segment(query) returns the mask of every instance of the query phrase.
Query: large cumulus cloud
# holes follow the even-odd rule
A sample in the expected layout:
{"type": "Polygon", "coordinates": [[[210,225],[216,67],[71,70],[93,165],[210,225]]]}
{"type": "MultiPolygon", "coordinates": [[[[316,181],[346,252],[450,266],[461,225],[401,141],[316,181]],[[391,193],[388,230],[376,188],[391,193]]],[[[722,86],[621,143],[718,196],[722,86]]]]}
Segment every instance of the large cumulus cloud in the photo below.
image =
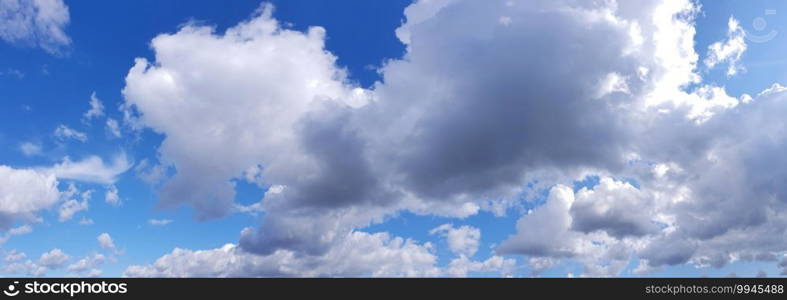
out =
{"type": "MultiPolygon", "coordinates": [[[[264,211],[259,228],[243,230],[238,245],[203,251],[177,250],[150,266],[130,268],[127,275],[258,275],[278,272],[240,269],[197,271],[171,269],[179,258],[220,256],[282,267],[305,259],[353,261],[335,253],[354,239],[367,235],[354,230],[400,210],[462,218],[484,209],[496,210],[514,204],[529,182],[537,180],[550,189],[546,204],[520,219],[516,233],[501,244],[497,253],[529,255],[532,269],[543,269],[563,259],[580,260],[589,275],[617,275],[636,257],[648,268],[685,263],[719,266],[737,259],[755,259],[782,255],[785,246],[772,236],[783,236],[784,180],[784,123],[778,115],[785,110],[783,91],[778,86],[756,97],[730,97],[723,87],[705,84],[697,70],[693,20],[700,8],[693,1],[473,1],[416,1],[405,12],[407,20],[395,33],[408,48],[403,58],[389,61],[380,70],[383,79],[368,90],[353,86],[324,45],[326,32],[317,26],[302,32],[287,29],[274,19],[272,6],[265,5],[248,20],[219,33],[209,26],[186,25],[175,33],[158,35],[151,43],[156,61],[138,59],[126,78],[125,97],[127,113],[136,113],[135,125],[147,126],[165,137],[159,149],[162,166],[176,169],[159,190],[160,206],[192,205],[201,219],[219,218],[233,211],[264,211]],[[234,180],[246,180],[270,188],[260,203],[245,208],[234,203],[234,180]],[[570,184],[589,175],[601,176],[600,184],[574,192],[570,184]]],[[[489,265],[510,267],[502,258],[476,263],[465,258],[453,261],[454,275],[489,265]]],[[[374,275],[373,270],[347,269],[374,275]]]]}
{"type": "MultiPolygon", "coordinates": [[[[337,121],[329,119],[314,121],[325,123],[326,127],[310,126],[303,118],[311,110],[321,106],[356,105],[364,101],[363,91],[356,92],[344,83],[345,73],[334,65],[335,57],[323,49],[325,31],[315,26],[305,33],[284,29],[271,17],[272,6],[263,6],[252,19],[217,35],[212,28],[188,25],[177,32],[156,37],[151,44],[157,56],[153,65],[144,59],[138,59],[126,78],[127,85],[123,92],[127,103],[141,112],[141,122],[167,137],[159,149],[166,162],[178,170],[161,190],[161,205],[168,208],[186,202],[196,207],[200,217],[206,219],[220,217],[229,212],[234,194],[234,187],[230,179],[241,176],[244,171],[259,164],[263,165],[261,176],[266,182],[281,183],[303,181],[305,185],[320,185],[319,179],[326,176],[325,168],[342,168],[344,163],[330,158],[352,150],[352,145],[307,150],[301,141],[310,135],[321,138],[343,138],[352,143],[352,132],[343,132],[341,125],[327,127],[342,120],[341,112],[336,112],[337,121]],[[322,134],[335,134],[331,137],[322,134]]],[[[347,168],[363,166],[360,162],[346,161],[347,168]]],[[[343,196],[341,190],[335,190],[338,196],[343,196]]]]}

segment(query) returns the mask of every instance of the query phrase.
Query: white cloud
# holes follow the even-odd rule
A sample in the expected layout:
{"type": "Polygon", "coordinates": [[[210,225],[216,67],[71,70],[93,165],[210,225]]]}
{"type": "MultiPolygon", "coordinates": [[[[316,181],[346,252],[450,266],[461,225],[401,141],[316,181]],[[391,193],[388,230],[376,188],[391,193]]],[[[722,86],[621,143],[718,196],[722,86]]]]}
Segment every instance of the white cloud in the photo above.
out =
{"type": "MultiPolygon", "coordinates": [[[[551,268],[555,265],[558,260],[554,258],[550,257],[544,257],[532,256],[527,259],[527,264],[529,268],[531,275],[536,276],[551,268]]],[[[571,277],[570,274],[569,272],[569,277],[571,277]]]]}
{"type": "Polygon", "coordinates": [[[162,180],[166,178],[167,174],[167,169],[160,164],[153,164],[147,159],[143,159],[133,168],[138,178],[150,185],[155,186],[159,184],[162,180]]]}
{"type": "Polygon", "coordinates": [[[108,130],[112,135],[114,137],[118,138],[122,136],[119,125],[117,121],[111,118],[107,118],[106,125],[106,126],[108,130]]]}
{"type": "Polygon", "coordinates": [[[92,219],[83,217],[79,222],[80,225],[85,225],[85,226],[89,225],[93,225],[94,223],[94,221],[92,219]]]}
{"type": "Polygon", "coordinates": [[[113,206],[117,206],[121,204],[122,204],[122,202],[118,194],[119,193],[117,187],[114,185],[110,185],[107,189],[105,196],[105,202],[113,206]]]}
{"type": "Polygon", "coordinates": [[[455,229],[452,224],[444,224],[431,230],[429,234],[439,234],[446,238],[449,247],[454,254],[471,257],[477,252],[480,242],[481,233],[479,229],[471,226],[462,226],[455,229]]]}
{"type": "Polygon", "coordinates": [[[616,92],[629,93],[629,87],[628,89],[627,79],[622,77],[619,73],[612,72],[603,77],[599,85],[599,89],[596,98],[602,98],[616,92]]]}
{"type": "Polygon", "coordinates": [[[0,71],[0,76],[12,76],[17,78],[18,79],[23,79],[25,76],[25,74],[19,70],[10,68],[5,71],[0,71]]]}
{"type": "Polygon", "coordinates": [[[63,222],[71,219],[77,212],[89,209],[88,208],[88,203],[86,200],[78,201],[74,199],[70,199],[61,204],[59,211],[59,216],[58,218],[60,222],[63,222]]]}
{"type": "Polygon", "coordinates": [[[396,35],[399,40],[406,45],[411,44],[411,28],[432,18],[441,10],[452,2],[452,0],[418,0],[406,8],[404,12],[406,22],[396,29],[396,35]]]}
{"type": "Polygon", "coordinates": [[[21,0],[2,0],[0,4],[0,38],[9,43],[25,46],[37,46],[52,54],[59,54],[67,46],[71,44],[71,40],[64,31],[65,26],[69,23],[69,13],[68,8],[62,0],[35,0],[31,1],[21,0]]]}
{"type": "Polygon", "coordinates": [[[101,233],[97,238],[99,244],[102,249],[112,250],[116,250],[116,247],[111,237],[108,233],[101,233]]]}
{"type": "Polygon", "coordinates": [[[173,220],[167,219],[149,219],[149,224],[155,226],[164,226],[169,224],[173,222],[173,220]]]}
{"type": "Polygon", "coordinates": [[[59,269],[64,267],[70,259],[71,257],[58,248],[54,248],[48,252],[42,254],[39,259],[35,262],[29,259],[25,260],[27,256],[25,253],[14,250],[7,252],[3,260],[6,264],[0,270],[7,274],[20,274],[29,276],[40,277],[45,276],[47,271],[59,269]]]}
{"type": "Polygon", "coordinates": [[[83,143],[87,141],[87,135],[84,133],[71,128],[65,125],[60,124],[55,130],[54,133],[55,137],[62,141],[69,139],[74,139],[83,143]]]}
{"type": "Polygon", "coordinates": [[[70,258],[68,255],[58,248],[55,248],[50,251],[42,254],[38,261],[38,265],[42,266],[48,269],[58,269],[63,267],[67,263],[70,258]]]}
{"type": "Polygon", "coordinates": [[[47,209],[55,205],[60,199],[60,192],[57,187],[59,183],[54,175],[43,173],[28,169],[16,169],[6,166],[0,165],[0,230],[5,230],[11,227],[15,221],[33,221],[37,219],[35,214],[39,211],[47,209]]]}
{"type": "Polygon", "coordinates": [[[271,18],[272,6],[265,6],[252,18],[217,35],[211,27],[185,26],[176,33],[159,35],[150,43],[156,54],[156,62],[150,63],[144,59],[137,59],[134,67],[129,72],[123,92],[127,105],[138,111],[144,125],[166,136],[159,150],[163,159],[176,168],[176,174],[164,184],[159,192],[162,207],[175,207],[183,203],[192,203],[201,219],[221,217],[230,211],[235,193],[230,179],[239,176],[249,167],[265,162],[264,176],[285,183],[300,179],[295,170],[317,170],[320,166],[300,151],[299,120],[310,111],[326,106],[354,105],[359,99],[353,89],[345,85],[345,73],[335,66],[335,57],[324,50],[324,29],[314,26],[304,33],[281,28],[276,20],[271,18]]]}
{"type": "Polygon", "coordinates": [[[483,261],[472,261],[466,256],[460,256],[460,257],[453,259],[448,265],[445,271],[445,275],[456,277],[467,277],[470,272],[480,272],[493,273],[505,277],[509,277],[514,276],[517,268],[516,264],[516,260],[509,258],[504,258],[500,256],[493,256],[483,261]]]}
{"type": "Polygon", "coordinates": [[[42,153],[42,149],[41,145],[28,142],[24,142],[19,145],[19,149],[24,155],[29,157],[32,156],[40,155],[42,153]]]}
{"type": "Polygon", "coordinates": [[[418,277],[449,276],[463,277],[472,272],[483,272],[505,276],[512,276],[516,270],[516,260],[497,256],[493,256],[483,261],[473,261],[463,255],[455,259],[444,269],[437,267],[437,257],[434,253],[433,245],[429,243],[420,244],[384,233],[373,234],[354,231],[341,238],[326,253],[319,255],[296,255],[295,251],[279,250],[267,255],[257,255],[246,252],[236,245],[228,244],[220,248],[198,251],[183,249],[175,249],[149,265],[128,267],[123,276],[134,277],[277,277],[283,276],[294,277],[336,276],[345,277],[418,277]]]}
{"type": "Polygon", "coordinates": [[[778,83],[774,83],[772,86],[762,91],[758,94],[758,97],[768,96],[778,94],[787,91],[787,87],[783,86],[782,85],[778,83]]]}
{"type": "MultiPolygon", "coordinates": [[[[568,186],[558,185],[551,189],[546,203],[519,219],[516,226],[517,232],[501,243],[496,252],[502,254],[522,254],[530,256],[528,263],[533,274],[538,274],[551,267],[558,261],[568,259],[581,262],[584,268],[584,275],[597,276],[615,276],[621,273],[642,246],[643,242],[648,237],[636,238],[640,232],[625,219],[620,222],[608,217],[610,212],[598,213],[609,206],[609,201],[621,201],[618,195],[609,195],[609,193],[620,193],[624,196],[628,193],[632,193],[626,183],[616,182],[610,179],[602,179],[602,185],[597,186],[593,191],[586,189],[580,190],[575,194],[568,186]],[[592,221],[577,222],[577,218],[591,218],[592,221]]],[[[631,208],[624,205],[621,209],[631,208]]]]}
{"type": "Polygon", "coordinates": [[[103,272],[101,270],[97,269],[91,269],[86,275],[86,277],[100,277],[103,272]]]}
{"type": "MultiPolygon", "coordinates": [[[[644,103],[653,113],[657,113],[663,116],[674,116],[683,113],[690,119],[700,122],[704,121],[720,111],[736,107],[738,100],[728,96],[724,88],[700,83],[702,79],[696,70],[699,57],[694,50],[694,38],[696,31],[694,24],[694,19],[699,12],[700,7],[692,1],[663,1],[654,3],[654,10],[645,12],[644,17],[652,13],[652,25],[649,21],[639,22],[641,29],[639,35],[648,37],[647,30],[654,30],[652,34],[653,44],[644,43],[640,45],[642,54],[654,58],[655,64],[648,64],[640,67],[643,72],[638,72],[640,79],[645,81],[647,90],[644,103]],[[684,89],[691,85],[697,85],[697,90],[693,92],[688,92],[684,89]]],[[[633,12],[636,8],[630,4],[618,4],[625,5],[633,12]]],[[[651,127],[657,128],[663,125],[655,125],[651,127]]]]}
{"type": "Polygon", "coordinates": [[[73,197],[78,196],[79,191],[73,183],[69,183],[67,190],[60,195],[64,198],[64,202],[60,206],[58,211],[60,216],[58,218],[60,222],[64,222],[71,219],[77,212],[89,209],[88,202],[91,196],[92,191],[87,191],[81,194],[82,201],[79,201],[73,197]]]}
{"type": "Polygon", "coordinates": [[[22,235],[27,234],[32,232],[32,227],[29,225],[24,225],[17,227],[13,228],[8,231],[8,234],[13,235],[22,235]]]}
{"type": "MultiPolygon", "coordinates": [[[[81,193],[72,182],[65,191],[58,190],[58,173],[46,168],[40,169],[17,169],[0,165],[0,231],[8,230],[15,222],[37,222],[41,219],[36,215],[40,211],[50,209],[59,204],[57,211],[58,215],[58,220],[62,222],[71,219],[78,211],[88,210],[88,201],[91,197],[92,190],[88,190],[81,193]]],[[[30,229],[27,225],[23,224],[11,231],[11,235],[30,229]]],[[[82,223],[88,222],[83,218],[82,223]]]]}
{"type": "Polygon", "coordinates": [[[106,258],[103,254],[94,253],[83,258],[73,263],[67,267],[67,270],[72,273],[78,275],[85,275],[89,277],[94,277],[100,275],[100,270],[96,269],[106,262],[106,258]]]}
{"type": "Polygon", "coordinates": [[[4,235],[0,236],[0,244],[4,243],[8,240],[13,236],[28,234],[32,232],[33,230],[31,226],[27,224],[12,228],[5,233],[4,235]]]}
{"type": "Polygon", "coordinates": [[[373,276],[378,277],[401,276],[437,276],[441,272],[435,265],[438,259],[432,252],[430,244],[418,244],[413,241],[391,236],[385,233],[372,234],[361,232],[352,232],[346,236],[329,251],[319,256],[300,255],[286,250],[280,250],[265,256],[260,256],[245,252],[238,245],[229,244],[217,249],[195,251],[183,249],[175,249],[170,253],[161,257],[154,264],[143,266],[129,266],[123,276],[136,277],[226,277],[287,276],[313,277],[318,276],[373,276]]]}
{"type": "Polygon", "coordinates": [[[54,174],[59,178],[77,180],[87,182],[103,184],[112,184],[116,181],[118,176],[126,171],[132,166],[128,160],[125,153],[120,153],[114,157],[111,165],[107,165],[102,158],[95,156],[90,156],[83,160],[79,161],[73,161],[69,158],[65,157],[62,162],[51,167],[43,168],[38,168],[43,172],[54,174]]]}
{"type": "Polygon", "coordinates": [[[724,63],[728,64],[727,73],[726,71],[727,76],[733,76],[743,69],[739,62],[743,54],[747,49],[747,46],[745,40],[745,32],[736,19],[731,16],[728,21],[728,25],[727,40],[716,42],[708,46],[708,52],[704,62],[708,68],[712,68],[719,64],[724,63]]]}
{"type": "Polygon", "coordinates": [[[3,260],[6,263],[12,263],[20,261],[26,258],[27,257],[25,253],[24,252],[20,252],[15,249],[13,249],[5,253],[3,260]]]}
{"type": "Polygon", "coordinates": [[[104,106],[100,99],[97,97],[95,92],[92,92],[90,96],[90,100],[89,102],[90,108],[83,116],[84,119],[88,121],[92,119],[104,116],[104,106]]]}
{"type": "Polygon", "coordinates": [[[15,262],[3,266],[2,271],[8,274],[22,274],[30,276],[40,277],[46,275],[47,268],[39,265],[30,260],[15,262]]]}
{"type": "Polygon", "coordinates": [[[569,211],[574,201],[574,195],[570,188],[560,185],[551,189],[546,204],[519,219],[516,226],[517,234],[502,242],[497,251],[504,254],[518,253],[536,256],[571,256],[577,252],[576,238],[570,230],[572,222],[569,211]]]}

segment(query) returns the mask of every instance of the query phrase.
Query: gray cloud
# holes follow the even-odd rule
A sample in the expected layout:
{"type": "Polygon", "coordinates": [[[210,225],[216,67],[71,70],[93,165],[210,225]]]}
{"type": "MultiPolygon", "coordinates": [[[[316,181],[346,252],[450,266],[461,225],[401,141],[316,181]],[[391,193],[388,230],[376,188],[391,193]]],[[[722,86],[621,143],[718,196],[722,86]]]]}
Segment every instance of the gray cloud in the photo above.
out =
{"type": "Polygon", "coordinates": [[[599,185],[591,190],[584,188],[577,193],[577,199],[572,205],[570,210],[572,217],[572,229],[586,233],[601,230],[605,231],[610,235],[617,238],[623,238],[629,236],[639,236],[656,233],[660,230],[652,219],[653,209],[653,201],[649,196],[627,183],[615,181],[609,178],[604,178],[599,185]]]}

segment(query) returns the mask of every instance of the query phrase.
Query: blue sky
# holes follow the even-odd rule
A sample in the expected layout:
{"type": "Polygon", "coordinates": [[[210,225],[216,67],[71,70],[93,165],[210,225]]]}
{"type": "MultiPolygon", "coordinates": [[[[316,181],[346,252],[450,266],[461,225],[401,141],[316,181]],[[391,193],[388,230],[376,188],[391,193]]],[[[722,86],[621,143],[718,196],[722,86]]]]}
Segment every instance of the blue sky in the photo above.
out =
{"type": "MultiPolygon", "coordinates": [[[[528,24],[518,28],[519,12],[525,20],[534,12],[513,9],[499,19],[500,24],[517,28],[519,35],[494,32],[494,41],[510,46],[526,45],[532,51],[490,54],[475,41],[485,40],[486,24],[460,34],[462,20],[469,22],[476,16],[464,1],[445,2],[440,12],[429,18],[435,19],[415,24],[412,21],[420,17],[414,14],[419,8],[429,12],[428,3],[413,3],[409,0],[363,1],[309,1],[309,0],[270,1],[274,8],[272,16],[265,17],[259,1],[189,1],[188,3],[162,1],[65,1],[66,21],[55,17],[50,25],[60,29],[67,36],[67,42],[47,40],[41,24],[28,23],[33,33],[15,39],[13,29],[0,32],[0,163],[14,171],[30,170],[46,175],[55,174],[58,194],[54,202],[44,205],[24,216],[13,208],[15,201],[38,201],[35,193],[30,199],[7,172],[9,183],[0,183],[0,196],[9,199],[0,203],[12,224],[2,228],[9,239],[0,244],[5,257],[2,274],[8,276],[279,276],[279,273],[260,270],[243,274],[226,270],[197,270],[181,274],[163,267],[157,269],[150,265],[175,249],[214,251],[226,244],[233,244],[233,255],[260,255],[253,257],[282,270],[276,257],[267,256],[289,254],[328,263],[353,264],[329,255],[344,246],[345,239],[332,240],[326,252],[312,251],[297,239],[270,239],[283,231],[309,238],[311,233],[322,238],[351,232],[383,233],[391,238],[382,245],[405,251],[405,247],[396,246],[395,238],[412,241],[414,249],[435,256],[432,267],[441,272],[377,273],[378,270],[349,269],[344,274],[310,273],[309,269],[286,275],[321,276],[456,275],[448,271],[454,260],[469,253],[467,258],[477,264],[466,268],[465,276],[756,276],[760,271],[772,276],[782,272],[777,263],[787,250],[787,245],[770,245],[755,249],[735,248],[735,242],[722,242],[726,235],[673,237],[672,230],[636,236],[613,237],[613,229],[583,229],[576,227],[581,217],[575,215],[571,236],[580,231],[587,240],[576,242],[576,246],[586,242],[606,249],[609,243],[621,243],[632,254],[625,259],[609,259],[612,254],[583,250],[581,245],[568,256],[533,246],[514,245],[520,235],[523,242],[533,238],[517,225],[555,201],[559,186],[567,185],[577,195],[576,208],[583,191],[598,191],[601,177],[612,179],[610,184],[647,195],[636,199],[643,206],[653,204],[654,214],[667,218],[650,222],[677,229],[675,232],[694,232],[691,226],[699,226],[683,218],[698,212],[685,212],[680,204],[668,209],[656,204],[675,190],[657,190],[666,186],[685,184],[686,189],[712,195],[713,168],[695,165],[696,157],[670,157],[692,152],[685,149],[696,145],[717,145],[710,137],[718,134],[697,124],[698,132],[689,142],[658,129],[666,126],[643,129],[631,135],[652,135],[657,142],[644,142],[637,139],[612,145],[619,138],[610,136],[626,130],[606,128],[572,129],[571,125],[548,125],[545,128],[563,128],[578,135],[599,134],[595,141],[614,148],[636,146],[635,149],[664,148],[663,153],[641,150],[639,163],[629,161],[629,166],[669,166],[695,175],[693,178],[712,178],[695,183],[678,179],[671,185],[608,161],[582,138],[570,138],[583,148],[580,152],[566,152],[575,147],[567,142],[534,135],[524,137],[543,145],[535,148],[526,143],[504,142],[506,149],[521,147],[522,156],[507,157],[509,151],[488,149],[488,145],[512,138],[504,134],[463,139],[445,130],[459,124],[446,116],[456,112],[461,118],[464,108],[473,108],[476,102],[461,103],[466,95],[487,95],[490,99],[509,97],[500,91],[512,91],[514,98],[527,102],[531,89],[524,92],[505,85],[506,79],[490,83],[486,80],[495,76],[466,75],[496,70],[494,63],[501,63],[498,76],[526,79],[540,77],[550,80],[561,77],[548,72],[539,73],[541,65],[538,55],[549,56],[549,53],[574,53],[573,50],[553,50],[554,45],[569,45],[529,31],[539,26],[528,24]],[[178,69],[186,64],[177,57],[191,57],[191,53],[210,55],[211,44],[197,44],[194,40],[174,40],[186,34],[188,29],[204,26],[215,28],[211,36],[197,34],[195,39],[220,37],[227,30],[249,20],[272,20],[284,29],[311,38],[303,33],[316,25],[325,29],[324,52],[307,54],[319,57],[329,52],[336,59],[334,68],[347,77],[332,84],[328,95],[363,90],[384,104],[378,110],[395,109],[399,104],[423,97],[448,97],[438,104],[411,105],[429,113],[413,115],[425,117],[414,125],[401,120],[388,122],[388,116],[355,113],[347,118],[353,121],[338,128],[350,128],[337,138],[325,138],[331,141],[352,137],[365,140],[338,145],[336,150],[313,135],[315,147],[260,143],[258,147],[305,152],[304,157],[316,157],[319,163],[280,161],[278,153],[270,154],[260,149],[259,155],[249,158],[266,170],[257,174],[258,180],[244,180],[246,165],[242,169],[216,169],[216,173],[233,175],[216,183],[231,183],[234,196],[229,199],[235,207],[265,203],[260,211],[241,211],[228,207],[219,217],[199,218],[204,212],[200,201],[189,199],[191,194],[167,194],[167,199],[161,199],[170,182],[180,182],[179,170],[201,170],[183,179],[187,184],[171,187],[178,192],[184,187],[208,186],[205,191],[221,195],[208,179],[193,179],[211,172],[223,159],[235,160],[232,154],[217,153],[203,157],[200,150],[189,148],[204,144],[182,144],[189,127],[195,130],[216,127],[200,127],[200,115],[179,119],[180,112],[172,112],[173,118],[183,121],[171,124],[148,116],[165,115],[169,112],[157,110],[157,103],[170,100],[160,97],[171,90],[154,91],[153,70],[172,72],[170,74],[192,74],[178,69]],[[648,257],[650,246],[663,240],[691,240],[689,247],[696,250],[675,264],[656,265],[654,255],[647,272],[638,270],[641,260],[648,257]],[[369,174],[389,190],[365,193],[355,203],[327,199],[299,199],[310,193],[330,196],[334,187],[353,195],[368,181],[356,178],[352,174],[369,174]],[[476,145],[499,159],[478,160],[478,163],[454,164],[442,169],[415,169],[443,162],[457,146],[475,149],[476,145]],[[352,156],[353,145],[374,145],[362,152],[368,155],[368,170],[348,170],[359,165],[333,156],[336,153],[352,156]],[[329,233],[300,232],[300,225],[285,226],[289,220],[318,227],[335,226],[346,230],[329,233]],[[407,19],[405,8],[411,9],[412,36],[409,46],[396,33],[407,19]],[[136,83],[130,79],[136,58],[145,58],[150,64],[136,83]],[[88,161],[95,156],[102,162],[70,171],[57,171],[57,166],[88,161]],[[70,200],[88,205],[71,216],[63,217],[63,205],[70,200]],[[726,254],[724,263],[716,266],[702,266],[701,260],[715,257],[715,249],[726,254]],[[372,214],[343,216],[339,220],[318,221],[318,217],[343,214],[350,208],[372,214]],[[104,106],[99,115],[87,116],[92,95],[104,106]],[[76,272],[79,259],[101,256],[101,261],[76,272]],[[401,128],[407,134],[414,129],[424,133],[396,140],[399,129],[388,131],[368,128],[401,128]],[[49,262],[42,255],[59,248],[66,258],[49,262]],[[302,182],[291,178],[318,178],[317,190],[312,185],[299,190],[302,182]],[[608,273],[592,272],[589,266],[623,265],[608,273]],[[444,143],[407,146],[400,141],[445,140],[444,143]],[[152,44],[151,41],[164,33],[173,38],[174,44],[152,44]],[[161,167],[165,176],[146,181],[154,165],[161,167]],[[740,257],[771,253],[776,259],[741,259],[740,257]],[[549,267],[537,271],[532,258],[540,257],[549,267]],[[119,204],[107,200],[107,192],[117,188],[119,204]],[[96,238],[108,232],[114,245],[103,244],[96,238]],[[271,193],[278,184],[294,194],[271,193]],[[478,83],[478,87],[460,88],[463,80],[478,83]],[[521,55],[533,60],[520,64],[520,60],[507,61],[521,55]],[[56,128],[68,128],[77,134],[69,136],[56,128]],[[140,273],[129,272],[129,266],[142,266],[140,273]],[[25,259],[7,258],[16,253],[25,253],[25,259]],[[108,122],[118,122],[118,132],[114,133],[108,122]],[[275,166],[289,166],[288,171],[275,172],[275,166]],[[265,194],[284,197],[260,201],[265,194]],[[494,266],[490,259],[498,257],[504,262],[494,266]],[[79,192],[68,196],[69,184],[79,192]],[[108,171],[118,161],[120,170],[108,171]],[[461,175],[439,177],[451,171],[461,175]],[[471,213],[462,213],[464,208],[475,207],[471,213]],[[278,206],[276,201],[298,203],[278,206]],[[424,85],[435,89],[422,92],[424,85]],[[499,166],[512,166],[517,172],[499,166]],[[487,88],[502,88],[490,93],[487,88]],[[450,224],[441,232],[440,225],[450,224]],[[187,50],[176,47],[181,42],[187,50]],[[217,161],[206,165],[205,159],[217,161]],[[478,230],[480,237],[469,233],[478,230]]],[[[787,58],[782,50],[787,48],[787,19],[778,16],[787,14],[787,2],[763,1],[701,1],[693,4],[700,9],[690,24],[696,29],[692,47],[699,57],[694,72],[702,78],[684,86],[685,98],[693,100],[702,87],[720,87],[727,96],[742,102],[746,95],[755,97],[775,83],[787,83],[787,58]],[[731,16],[745,32],[745,47],[738,62],[720,61],[719,66],[707,66],[710,45],[732,39],[728,26],[731,16]],[[733,76],[726,75],[727,64],[743,67],[733,76]]],[[[693,152],[741,157],[747,174],[766,168],[766,173],[778,168],[752,163],[749,154],[760,149],[782,150],[783,133],[763,128],[777,144],[741,144],[740,153],[728,153],[718,149],[700,149],[693,152]]],[[[738,201],[750,197],[777,199],[764,205],[777,211],[784,201],[781,193],[742,179],[738,201]]],[[[243,105],[232,100],[244,87],[218,84],[206,88],[220,96],[204,100],[218,111],[222,106],[243,105]]],[[[784,233],[783,223],[771,219],[740,229],[737,225],[725,225],[725,234],[770,229],[784,233]]],[[[327,119],[315,118],[314,124],[304,121],[304,131],[317,126],[317,132],[331,134],[335,119],[344,120],[340,112],[325,113],[327,119]]],[[[477,124],[501,124],[502,128],[521,126],[518,120],[506,123],[506,114],[494,109],[474,109],[484,116],[501,113],[477,124]]],[[[734,122],[734,117],[746,113],[728,106],[721,110],[708,110],[713,115],[707,124],[734,122]]],[[[630,83],[621,91],[603,94],[602,97],[648,98],[636,94],[647,90],[647,84],[630,83]]],[[[23,9],[0,7],[8,12],[1,17],[43,12],[45,10],[26,0],[8,2],[21,3],[23,9]]],[[[298,87],[286,88],[289,83],[285,77],[278,83],[277,74],[260,78],[261,84],[281,85],[285,93],[298,87]]],[[[547,106],[533,106],[527,109],[547,109],[537,115],[570,116],[547,106]]],[[[231,64],[232,57],[216,55],[210,64],[231,64]]],[[[294,57],[294,63],[284,68],[300,68],[310,57],[294,57]]],[[[603,80],[593,71],[595,77],[581,78],[586,73],[580,70],[576,82],[603,80]]],[[[556,21],[552,28],[562,32],[561,26],[570,26],[577,21],[556,21]]],[[[236,130],[222,133],[230,136],[230,140],[242,139],[243,133],[236,130]]],[[[714,201],[697,196],[697,210],[714,201]]],[[[319,68],[304,67],[304,74],[322,74],[319,68]]],[[[492,9],[477,8],[479,18],[497,12],[487,12],[492,9]]],[[[244,117],[226,115],[215,120],[245,120],[244,117]]],[[[200,83],[186,84],[174,90],[196,89],[200,83]]],[[[730,211],[706,212],[711,220],[730,211]]],[[[376,111],[369,105],[351,108],[358,111],[376,111]]],[[[675,100],[675,111],[681,112],[680,105],[696,105],[675,100]]],[[[621,58],[620,62],[610,62],[616,68],[630,62],[621,58]]],[[[641,61],[649,61],[656,54],[642,54],[641,61]]],[[[267,39],[243,36],[266,45],[267,39]]],[[[531,1],[517,1],[517,7],[527,7],[531,1]]],[[[539,131],[539,127],[522,127],[522,131],[539,131]]],[[[211,65],[187,70],[214,70],[211,65]]],[[[609,224],[628,224],[629,217],[609,224]]],[[[304,116],[321,116],[322,109],[304,116]]],[[[392,112],[391,115],[409,115],[408,111],[392,112]]],[[[661,72],[658,66],[649,68],[652,73],[661,72]]],[[[722,173],[736,170],[721,166],[722,173]]],[[[576,41],[579,43],[594,41],[590,38],[576,41]]],[[[0,22],[11,28],[9,19],[0,22]]],[[[722,125],[708,125],[709,128],[724,128],[722,125]]],[[[262,116],[259,124],[269,124],[262,116]]],[[[304,44],[290,50],[307,48],[304,44]]],[[[723,203],[718,207],[736,207],[723,203]]],[[[43,1],[56,4],[61,0],[43,1]]],[[[615,39],[608,44],[619,45],[615,39]]],[[[477,121],[475,117],[468,119],[471,123],[477,121]]],[[[594,45],[582,45],[590,50],[594,45]]]]}

